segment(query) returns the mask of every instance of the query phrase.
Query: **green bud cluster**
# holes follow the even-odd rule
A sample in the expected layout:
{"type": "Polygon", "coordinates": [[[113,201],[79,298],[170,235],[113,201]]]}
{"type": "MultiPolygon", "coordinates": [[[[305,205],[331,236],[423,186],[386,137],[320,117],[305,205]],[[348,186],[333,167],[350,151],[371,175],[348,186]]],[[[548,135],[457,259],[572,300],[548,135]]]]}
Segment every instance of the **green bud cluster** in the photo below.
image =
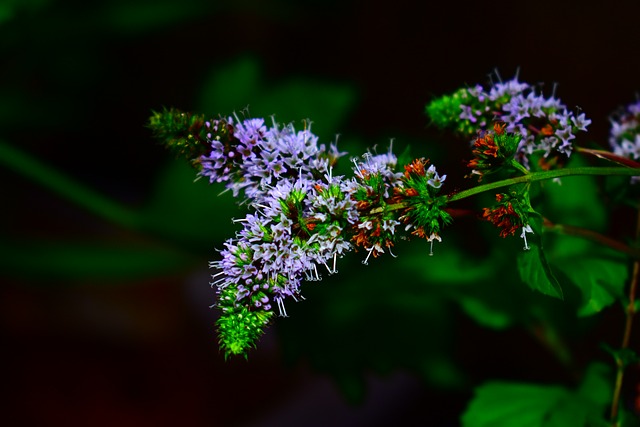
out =
{"type": "Polygon", "coordinates": [[[426,170],[427,159],[417,159],[405,167],[405,172],[402,179],[403,187],[399,194],[406,207],[400,218],[404,223],[411,224],[414,229],[413,234],[431,240],[438,237],[442,228],[452,222],[452,217],[445,209],[448,201],[446,196],[438,196],[442,182],[447,176],[439,177],[433,165],[426,170]]]}
{"type": "Polygon", "coordinates": [[[455,131],[464,135],[472,135],[477,132],[478,126],[466,120],[459,120],[461,105],[470,103],[472,99],[466,88],[461,88],[452,94],[443,96],[435,99],[426,105],[425,111],[427,115],[431,120],[434,125],[441,129],[455,126],[455,131]]]}
{"type": "MultiPolygon", "coordinates": [[[[247,306],[235,304],[235,300],[237,291],[233,286],[229,286],[221,290],[218,301],[218,305],[222,310],[221,316],[216,323],[219,337],[219,344],[221,349],[224,353],[226,358],[231,355],[243,355],[246,357],[248,348],[253,347],[263,333],[265,327],[269,322],[274,313],[270,310],[259,309],[254,307],[250,310],[247,306]]],[[[253,298],[260,298],[256,294],[253,298]]]]}
{"type": "Polygon", "coordinates": [[[190,160],[195,167],[200,168],[197,158],[212,151],[210,141],[212,137],[224,141],[229,141],[233,139],[233,126],[223,119],[207,120],[204,115],[185,112],[175,108],[164,109],[160,112],[153,111],[147,126],[153,132],[153,136],[176,155],[190,160]],[[211,126],[212,121],[216,123],[215,130],[211,126]],[[216,135],[211,135],[213,131],[216,135]]]}

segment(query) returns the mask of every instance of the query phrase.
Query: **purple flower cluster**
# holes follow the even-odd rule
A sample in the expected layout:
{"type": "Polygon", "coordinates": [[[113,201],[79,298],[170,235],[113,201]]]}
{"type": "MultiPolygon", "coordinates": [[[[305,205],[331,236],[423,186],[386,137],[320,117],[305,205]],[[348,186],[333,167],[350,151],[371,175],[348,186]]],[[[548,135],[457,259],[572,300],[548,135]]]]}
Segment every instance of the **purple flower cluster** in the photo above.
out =
{"type": "Polygon", "coordinates": [[[640,100],[627,106],[619,111],[610,118],[611,123],[611,127],[609,139],[610,146],[615,154],[635,160],[640,160],[640,100]]]}
{"type": "Polygon", "coordinates": [[[228,119],[205,123],[205,128],[212,130],[207,135],[212,150],[209,154],[201,156],[198,160],[202,167],[199,175],[208,178],[210,182],[227,182],[227,186],[236,197],[242,189],[249,199],[259,199],[267,188],[284,179],[292,182],[299,178],[311,178],[322,171],[344,153],[338,152],[335,144],[331,144],[328,149],[323,145],[317,145],[318,138],[311,132],[310,124],[300,131],[296,131],[292,123],[281,128],[274,120],[272,126],[267,128],[262,118],[248,119],[241,121],[237,118],[229,117],[228,119]],[[218,126],[231,126],[233,133],[232,143],[221,141],[213,137],[218,132],[218,126]]]}
{"type": "Polygon", "coordinates": [[[245,218],[237,220],[243,227],[236,237],[226,242],[219,261],[210,262],[210,266],[219,270],[212,285],[217,286],[218,293],[236,296],[229,307],[221,306],[224,311],[234,305],[242,305],[270,311],[273,303],[277,304],[281,315],[286,315],[284,301],[287,297],[300,298],[300,285],[302,280],[321,280],[320,268],[325,268],[331,274],[336,272],[336,259],[353,248],[345,234],[345,228],[359,221],[355,203],[349,196],[351,184],[340,176],[332,176],[332,165],[342,154],[333,143],[329,149],[317,145],[317,137],[307,128],[297,132],[292,125],[281,127],[275,123],[267,129],[262,119],[249,119],[234,125],[235,144],[226,146],[218,141],[211,140],[212,152],[199,159],[203,167],[200,174],[209,178],[211,182],[225,182],[235,195],[244,190],[251,212],[245,218]]]}
{"type": "Polygon", "coordinates": [[[570,156],[573,148],[572,141],[578,131],[586,131],[586,127],[592,122],[582,113],[576,116],[553,95],[546,97],[529,84],[517,81],[517,76],[511,80],[494,84],[487,90],[479,85],[467,89],[459,118],[475,125],[481,129],[486,128],[494,119],[506,123],[506,132],[521,134],[522,138],[515,156],[525,167],[529,167],[529,155],[539,152],[546,157],[559,154],[570,156]]]}

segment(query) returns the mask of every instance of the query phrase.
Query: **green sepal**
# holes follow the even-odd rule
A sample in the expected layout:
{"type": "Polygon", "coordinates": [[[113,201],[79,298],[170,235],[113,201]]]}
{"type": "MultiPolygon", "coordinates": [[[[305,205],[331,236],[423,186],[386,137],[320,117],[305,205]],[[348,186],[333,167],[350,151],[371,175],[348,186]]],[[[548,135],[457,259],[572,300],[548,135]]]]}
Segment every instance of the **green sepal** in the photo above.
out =
{"type": "Polygon", "coordinates": [[[552,297],[563,299],[563,292],[548,263],[542,247],[542,242],[541,238],[542,230],[542,218],[537,212],[530,212],[528,215],[528,222],[534,232],[527,235],[529,249],[518,253],[517,264],[521,279],[525,283],[532,289],[552,297]]]}

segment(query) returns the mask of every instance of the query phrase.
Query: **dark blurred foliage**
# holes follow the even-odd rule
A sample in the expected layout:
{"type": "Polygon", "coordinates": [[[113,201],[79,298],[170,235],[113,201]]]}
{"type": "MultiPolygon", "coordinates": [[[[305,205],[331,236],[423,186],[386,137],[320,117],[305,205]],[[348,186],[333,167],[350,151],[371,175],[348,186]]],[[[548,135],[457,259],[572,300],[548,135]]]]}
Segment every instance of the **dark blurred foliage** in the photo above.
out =
{"type": "MultiPolygon", "coordinates": [[[[640,86],[639,2],[593,5],[551,2],[421,2],[309,1],[101,0],[97,1],[5,0],[0,2],[0,123],[2,198],[0,320],[5,358],[3,425],[66,426],[130,426],[456,425],[474,386],[489,378],[568,383],[593,359],[606,360],[598,342],[618,343],[623,320],[616,306],[597,318],[576,319],[577,290],[567,288],[565,303],[534,294],[520,283],[512,255],[521,242],[497,239],[495,230],[470,218],[459,219],[431,258],[424,243],[411,241],[398,247],[400,258],[361,265],[357,253],[341,261],[339,275],[306,287],[306,301],[288,307],[291,316],[272,327],[248,360],[224,361],[217,349],[207,263],[234,230],[230,218],[243,213],[220,187],[194,181],[194,172],[163,150],[144,126],[152,110],[165,106],[217,115],[243,110],[289,122],[312,118],[314,131],[327,143],[340,133],[340,147],[357,156],[370,146],[385,152],[392,137],[398,153],[410,144],[412,155],[431,157],[451,189],[464,186],[466,145],[430,127],[422,111],[427,100],[465,84],[484,83],[495,67],[507,79],[519,68],[521,81],[558,83],[556,94],[569,106],[580,106],[592,120],[588,140],[606,147],[609,112],[633,99],[640,86]]],[[[574,215],[561,219],[567,192],[544,206],[558,220],[580,216],[579,224],[621,236],[632,221],[629,211],[600,212],[589,197],[569,200],[574,215]]],[[[584,247],[567,241],[556,247],[555,259],[580,255],[584,247]]],[[[572,191],[595,189],[592,179],[572,191]]],[[[480,203],[470,202],[461,207],[479,209],[480,203]]]]}

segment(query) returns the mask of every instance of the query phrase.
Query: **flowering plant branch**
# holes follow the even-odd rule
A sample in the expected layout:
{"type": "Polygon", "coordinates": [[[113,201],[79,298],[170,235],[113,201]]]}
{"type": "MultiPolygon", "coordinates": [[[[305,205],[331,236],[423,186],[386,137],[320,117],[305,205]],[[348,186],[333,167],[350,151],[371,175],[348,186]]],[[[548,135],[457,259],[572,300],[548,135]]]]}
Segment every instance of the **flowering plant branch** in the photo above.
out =
{"type": "MultiPolygon", "coordinates": [[[[637,243],[628,245],[593,231],[569,225],[554,225],[533,207],[539,203],[532,194],[532,183],[589,175],[627,177],[625,190],[632,195],[640,167],[640,106],[630,106],[612,119],[611,152],[576,147],[575,139],[592,122],[581,112],[573,113],[553,94],[548,97],[516,77],[506,82],[464,88],[430,102],[425,110],[434,124],[471,140],[470,178],[477,178],[477,184],[467,189],[447,194],[444,190],[445,179],[426,158],[417,158],[401,166],[391,148],[384,154],[369,152],[351,159],[353,176],[336,175],[336,165],[345,155],[335,144],[319,144],[307,120],[299,131],[293,125],[267,124],[264,119],[233,116],[212,118],[171,109],[153,113],[148,124],[158,139],[177,154],[188,159],[197,171],[197,176],[212,183],[221,183],[248,207],[246,217],[233,220],[243,228],[225,243],[218,260],[210,262],[221,315],[217,323],[220,345],[226,356],[247,354],[276,315],[287,317],[286,301],[302,299],[302,282],[320,280],[324,270],[330,275],[338,272],[338,259],[351,251],[363,252],[363,264],[388,252],[394,258],[393,248],[400,239],[422,238],[429,242],[432,256],[434,242],[442,242],[443,230],[453,222],[451,203],[499,189],[493,205],[485,207],[478,216],[498,227],[501,238],[518,234],[523,240],[523,251],[516,256],[521,279],[533,290],[562,300],[564,293],[543,251],[542,236],[545,230],[569,234],[602,243],[618,252],[638,258],[637,243]],[[575,153],[600,157],[618,166],[589,166],[567,167],[568,159],[575,153]]],[[[617,410],[624,367],[636,357],[629,347],[630,326],[636,309],[637,260],[627,304],[627,324],[622,348],[615,353],[618,371],[610,418],[615,425],[621,419],[617,410]]],[[[617,291],[608,293],[599,288],[588,288],[585,282],[583,315],[596,313],[617,299],[624,301],[617,291]]],[[[496,389],[490,389],[474,399],[462,421],[469,426],[486,425],[470,415],[492,399],[496,389]]],[[[557,393],[559,399],[569,398],[564,388],[557,393]]],[[[601,398],[580,395],[588,401],[601,398]]],[[[591,420],[591,409],[582,415],[591,420]]]]}

